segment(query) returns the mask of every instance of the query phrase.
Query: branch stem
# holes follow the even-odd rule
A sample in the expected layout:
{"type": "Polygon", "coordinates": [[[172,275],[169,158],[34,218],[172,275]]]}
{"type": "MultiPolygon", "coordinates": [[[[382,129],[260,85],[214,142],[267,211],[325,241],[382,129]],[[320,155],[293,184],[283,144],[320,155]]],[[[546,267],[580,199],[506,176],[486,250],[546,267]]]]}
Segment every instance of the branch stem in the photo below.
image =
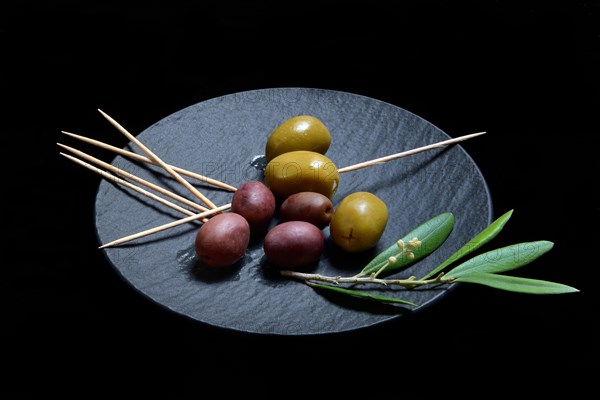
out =
{"type": "Polygon", "coordinates": [[[280,274],[285,277],[291,278],[304,281],[317,281],[335,284],[377,284],[386,286],[397,285],[407,288],[414,288],[414,287],[440,283],[445,284],[453,283],[453,279],[445,279],[442,273],[436,277],[431,279],[417,280],[412,276],[405,279],[384,279],[369,277],[360,277],[354,276],[350,277],[334,276],[327,276],[319,274],[296,272],[298,271],[284,270],[280,270],[280,274]]]}

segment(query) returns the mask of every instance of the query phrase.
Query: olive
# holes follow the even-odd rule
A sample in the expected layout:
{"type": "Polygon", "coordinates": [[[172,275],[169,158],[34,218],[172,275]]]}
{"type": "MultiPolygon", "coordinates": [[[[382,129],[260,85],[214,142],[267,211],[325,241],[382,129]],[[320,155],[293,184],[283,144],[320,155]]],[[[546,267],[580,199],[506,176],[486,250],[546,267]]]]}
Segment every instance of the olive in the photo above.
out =
{"type": "Polygon", "coordinates": [[[330,199],[322,194],[315,192],[298,192],[286,198],[281,205],[279,212],[280,219],[283,221],[291,221],[293,220],[309,222],[321,229],[329,225],[332,217],[334,208],[330,199]]]}
{"type": "Polygon", "coordinates": [[[274,215],[276,207],[276,200],[272,191],[263,183],[257,180],[253,180],[244,183],[236,189],[233,195],[231,205],[231,211],[242,215],[249,223],[251,230],[255,231],[266,229],[274,215]]]}
{"type": "Polygon", "coordinates": [[[195,241],[195,250],[197,257],[202,264],[211,267],[226,267],[234,264],[242,258],[248,246],[250,237],[250,227],[246,219],[239,214],[231,212],[219,214],[212,217],[200,227],[197,233],[195,241]]]}
{"type": "Polygon", "coordinates": [[[288,268],[296,268],[309,266],[317,262],[324,249],[324,235],[322,231],[314,225],[308,222],[302,221],[288,221],[279,224],[272,228],[265,236],[263,244],[264,253],[267,260],[273,265],[277,267],[288,268]]]}
{"type": "Polygon", "coordinates": [[[284,153],[272,159],[267,165],[264,172],[264,182],[272,191],[275,195],[284,199],[293,194],[301,192],[314,192],[321,193],[330,199],[335,193],[339,184],[339,173],[336,166],[329,158],[322,154],[316,152],[303,150],[298,150],[284,153]]]}
{"type": "Polygon", "coordinates": [[[386,227],[388,218],[388,210],[385,202],[375,195],[369,192],[355,192],[343,198],[335,210],[330,225],[330,236],[335,244],[349,252],[360,252],[373,248],[379,241],[386,227]]]}
{"type": "Polygon", "coordinates": [[[265,154],[267,162],[286,152],[300,150],[314,151],[325,155],[331,143],[331,136],[329,131],[322,121],[315,117],[310,115],[297,115],[285,121],[271,132],[267,140],[265,154]]]}

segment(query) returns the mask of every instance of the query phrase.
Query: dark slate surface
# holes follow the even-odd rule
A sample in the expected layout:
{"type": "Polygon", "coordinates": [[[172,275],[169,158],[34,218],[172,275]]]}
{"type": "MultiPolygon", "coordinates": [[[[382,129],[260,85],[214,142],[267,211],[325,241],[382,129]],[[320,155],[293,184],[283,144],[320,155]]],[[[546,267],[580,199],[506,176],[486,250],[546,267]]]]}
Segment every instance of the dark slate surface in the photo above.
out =
{"type": "MultiPolygon", "coordinates": [[[[298,282],[279,278],[265,263],[260,235],[254,236],[243,260],[228,271],[210,271],[198,264],[194,254],[193,242],[198,224],[187,224],[113,248],[105,249],[105,256],[133,289],[172,311],[203,323],[236,331],[281,335],[303,335],[348,331],[373,325],[423,309],[443,297],[449,291],[447,287],[405,291],[397,294],[419,305],[415,308],[391,306],[321,294],[298,282]]],[[[157,122],[139,134],[138,138],[164,161],[237,186],[249,179],[263,179],[259,161],[270,131],[290,116],[310,114],[322,119],[332,134],[332,144],[327,154],[339,168],[447,139],[449,135],[422,118],[401,108],[372,98],[341,91],[306,88],[272,88],[242,92],[215,98],[187,107],[157,122]]],[[[442,212],[454,212],[456,222],[454,230],[445,244],[436,252],[398,276],[420,275],[432,269],[492,221],[492,203],[486,182],[478,167],[459,144],[447,148],[432,150],[384,164],[342,174],[339,189],[332,199],[335,205],[346,195],[356,191],[371,191],[385,201],[389,209],[389,221],[380,243],[373,251],[357,256],[345,255],[328,240],[319,264],[314,270],[327,275],[352,275],[375,255],[424,221],[442,212]]],[[[180,217],[176,212],[105,180],[99,186],[95,208],[99,244],[172,221],[180,217]]],[[[187,190],[158,168],[132,163],[129,159],[115,157],[112,164],[193,199],[187,190]]],[[[231,202],[231,193],[189,179],[217,205],[231,202]]],[[[126,148],[139,152],[131,142],[126,148]]]]}

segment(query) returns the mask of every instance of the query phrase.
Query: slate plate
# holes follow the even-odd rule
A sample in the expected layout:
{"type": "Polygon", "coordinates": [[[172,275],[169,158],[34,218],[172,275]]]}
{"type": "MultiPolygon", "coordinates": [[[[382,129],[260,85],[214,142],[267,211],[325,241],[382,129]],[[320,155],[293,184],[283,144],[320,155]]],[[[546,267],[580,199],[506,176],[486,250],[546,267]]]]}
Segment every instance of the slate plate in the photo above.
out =
{"type": "MultiPolygon", "coordinates": [[[[264,260],[261,235],[254,235],[243,260],[228,271],[217,272],[206,269],[196,261],[193,245],[199,223],[189,223],[103,251],[112,265],[133,288],[156,303],[199,322],[231,330],[263,334],[286,335],[326,334],[363,328],[419,311],[442,298],[453,286],[403,291],[393,294],[415,303],[417,307],[384,305],[360,299],[319,292],[299,282],[281,278],[270,269],[264,260]]],[[[275,88],[242,92],[211,99],[185,108],[159,121],[136,136],[166,162],[238,186],[250,179],[262,179],[264,146],[270,132],[286,119],[299,114],[310,114],[322,120],[332,133],[332,143],[327,155],[339,168],[375,158],[445,140],[451,137],[429,122],[406,110],[378,100],[346,92],[306,88],[275,88]]],[[[492,203],[486,182],[475,162],[459,144],[425,152],[341,175],[339,189],[332,199],[335,206],[345,196],[356,191],[371,191],[386,202],[389,209],[389,222],[378,246],[370,252],[351,256],[342,253],[330,242],[328,227],[324,230],[327,240],[326,248],[315,271],[326,275],[351,275],[359,271],[371,258],[424,221],[443,212],[452,212],[456,219],[454,230],[446,242],[433,254],[396,276],[422,275],[436,266],[489,224],[493,218],[492,203]]],[[[99,185],[95,207],[97,232],[100,244],[179,219],[182,215],[126,188],[104,180],[99,185]]],[[[133,162],[118,155],[111,164],[194,200],[187,190],[159,168],[133,162]]],[[[233,193],[187,178],[217,205],[229,203],[233,193]]],[[[126,149],[141,153],[131,142],[126,149]]]]}

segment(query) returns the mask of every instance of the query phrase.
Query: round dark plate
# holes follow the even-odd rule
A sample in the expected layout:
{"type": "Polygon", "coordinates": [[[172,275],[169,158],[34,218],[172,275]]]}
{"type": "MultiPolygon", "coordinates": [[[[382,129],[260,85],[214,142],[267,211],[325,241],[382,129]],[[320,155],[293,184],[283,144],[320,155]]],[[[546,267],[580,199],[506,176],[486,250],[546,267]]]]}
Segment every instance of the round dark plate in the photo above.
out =
{"type": "MultiPolygon", "coordinates": [[[[199,264],[194,254],[194,238],[201,223],[189,223],[103,250],[112,265],[132,287],[153,301],[173,311],[203,323],[232,330],[263,334],[290,335],[323,334],[359,329],[416,312],[442,298],[453,286],[405,290],[376,290],[380,294],[390,294],[416,303],[418,307],[389,305],[332,293],[321,293],[300,282],[281,278],[266,264],[262,249],[262,235],[254,235],[244,258],[231,269],[216,272],[199,264]]],[[[263,155],[266,142],[271,131],[286,119],[299,114],[310,114],[322,120],[331,132],[332,142],[327,155],[339,168],[448,139],[449,135],[427,121],[399,107],[368,97],[340,91],[305,88],[275,88],[242,92],[211,99],[185,108],[159,121],[136,136],[163,161],[236,186],[252,179],[262,180],[263,155]]],[[[332,199],[335,206],[345,196],[356,191],[370,191],[385,201],[389,209],[389,222],[378,246],[369,252],[348,257],[329,241],[329,230],[325,228],[326,248],[315,271],[327,275],[353,275],[378,253],[425,221],[443,212],[453,212],[456,226],[449,238],[437,251],[396,276],[422,275],[432,269],[492,222],[492,203],[486,182],[475,162],[460,145],[452,145],[362,169],[341,174],[339,189],[332,199]]],[[[177,212],[122,186],[103,179],[99,186],[95,207],[98,239],[101,244],[182,218],[177,212]]],[[[134,162],[118,155],[111,164],[194,200],[189,191],[158,167],[134,162]]],[[[229,203],[233,193],[186,178],[217,205],[229,203]]],[[[131,142],[126,149],[142,154],[131,142]]]]}

